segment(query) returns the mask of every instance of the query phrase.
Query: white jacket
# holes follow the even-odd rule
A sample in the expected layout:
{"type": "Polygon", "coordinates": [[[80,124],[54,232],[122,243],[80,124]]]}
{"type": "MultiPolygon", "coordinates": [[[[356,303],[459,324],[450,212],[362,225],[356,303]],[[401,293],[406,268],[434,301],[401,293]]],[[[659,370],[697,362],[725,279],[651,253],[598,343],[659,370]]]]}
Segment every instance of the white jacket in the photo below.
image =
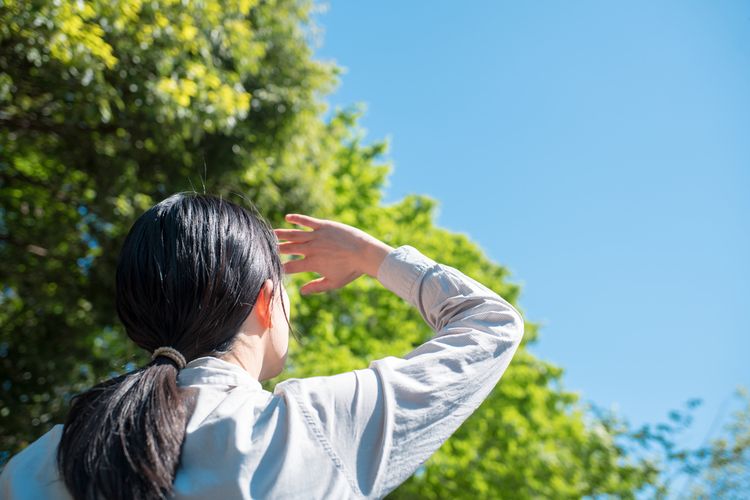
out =
{"type": "MultiPolygon", "coordinates": [[[[391,251],[380,266],[377,277],[381,284],[417,308],[436,335],[402,358],[391,356],[371,362],[368,368],[329,376],[287,380],[275,386],[273,393],[263,390],[259,382],[237,365],[210,356],[193,359],[178,375],[178,385],[199,387],[196,409],[189,421],[174,485],[177,499],[211,499],[258,498],[299,499],[381,498],[408,478],[432,454],[483,401],[498,382],[519,345],[523,332],[523,318],[510,304],[494,292],[450,266],[439,264],[406,244],[391,251]]],[[[0,477],[0,499],[70,498],[55,466],[55,453],[63,425],[59,424],[10,460],[0,477]]]]}

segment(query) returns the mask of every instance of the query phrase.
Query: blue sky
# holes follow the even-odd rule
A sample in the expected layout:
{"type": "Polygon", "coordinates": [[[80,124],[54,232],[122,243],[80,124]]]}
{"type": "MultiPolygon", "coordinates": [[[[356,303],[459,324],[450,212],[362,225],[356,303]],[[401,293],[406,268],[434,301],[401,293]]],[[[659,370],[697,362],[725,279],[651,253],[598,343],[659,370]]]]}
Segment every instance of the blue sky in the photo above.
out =
{"type": "Polygon", "coordinates": [[[747,319],[750,301],[750,2],[593,2],[347,2],[335,0],[315,19],[324,32],[316,56],[347,68],[337,93],[327,99],[334,107],[366,102],[367,110],[361,122],[369,140],[389,139],[393,166],[385,201],[395,201],[409,193],[422,193],[440,200],[438,225],[470,235],[492,259],[508,267],[524,289],[519,303],[528,319],[542,324],[540,340],[532,352],[565,368],[564,386],[605,407],[613,407],[635,424],[664,421],[668,412],[695,396],[705,400],[688,441],[701,442],[723,403],[738,384],[750,385],[750,330],[747,319]]]}

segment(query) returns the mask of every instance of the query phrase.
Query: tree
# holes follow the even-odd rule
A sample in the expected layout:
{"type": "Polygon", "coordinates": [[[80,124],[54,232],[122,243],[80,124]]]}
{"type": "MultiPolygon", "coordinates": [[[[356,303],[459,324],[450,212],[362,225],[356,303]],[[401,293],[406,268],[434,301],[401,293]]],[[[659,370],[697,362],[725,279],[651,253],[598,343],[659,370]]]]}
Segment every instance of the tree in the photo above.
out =
{"type": "Polygon", "coordinates": [[[750,394],[747,388],[738,388],[736,395],[742,405],[733,415],[730,421],[724,427],[724,433],[719,437],[712,440],[709,446],[697,450],[694,454],[697,464],[692,467],[693,476],[686,484],[685,490],[689,492],[690,498],[697,499],[718,498],[739,500],[747,497],[750,487],[750,394]]]}
{"type": "Polygon", "coordinates": [[[0,244],[2,286],[0,366],[3,372],[0,449],[16,451],[64,415],[67,397],[101,378],[144,360],[126,342],[113,308],[113,272],[120,243],[137,215],[167,193],[187,189],[206,172],[210,172],[209,184],[219,193],[237,190],[256,200],[272,220],[288,209],[316,212],[330,204],[316,184],[331,175],[335,124],[325,124],[318,118],[323,108],[314,95],[332,87],[337,68],[313,60],[302,23],[307,19],[309,5],[294,1],[206,1],[187,8],[177,1],[132,2],[10,1],[0,5],[0,198],[2,202],[0,244]]]}
{"type": "MultiPolygon", "coordinates": [[[[180,0],[4,1],[0,6],[0,252],[2,262],[0,300],[0,450],[13,454],[64,418],[71,395],[106,377],[128,370],[149,360],[128,341],[113,309],[114,272],[118,250],[130,225],[141,212],[166,195],[196,186],[240,202],[246,195],[277,228],[286,212],[303,212],[360,226],[392,245],[409,244],[483,282],[514,303],[520,288],[507,281],[507,270],[491,260],[465,236],[435,226],[437,201],[416,194],[386,206],[381,195],[391,167],[381,162],[387,146],[384,142],[364,143],[356,109],[337,110],[326,120],[323,96],[336,85],[338,68],[311,58],[311,4],[303,0],[206,0],[186,7],[180,0]]],[[[627,497],[658,483],[658,465],[632,456],[617,441],[628,431],[590,413],[561,385],[562,370],[531,355],[525,347],[537,337],[536,325],[528,323],[524,343],[497,389],[473,416],[415,476],[393,493],[393,498],[418,496],[426,498],[491,496],[568,498],[609,493],[627,497]]],[[[365,366],[371,359],[404,354],[433,334],[415,310],[367,277],[329,294],[300,297],[295,287],[311,277],[295,275],[289,288],[293,322],[303,335],[303,345],[292,344],[286,376],[323,375],[365,366]]]]}

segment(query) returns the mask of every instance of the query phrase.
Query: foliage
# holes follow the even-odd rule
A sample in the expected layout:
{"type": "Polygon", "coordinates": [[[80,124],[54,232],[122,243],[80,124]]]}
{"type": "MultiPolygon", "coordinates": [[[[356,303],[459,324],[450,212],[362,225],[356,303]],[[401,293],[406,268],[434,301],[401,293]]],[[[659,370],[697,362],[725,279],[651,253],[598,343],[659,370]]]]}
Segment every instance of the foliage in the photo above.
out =
{"type": "Polygon", "coordinates": [[[697,466],[693,467],[694,478],[688,481],[684,489],[688,492],[690,498],[697,499],[716,498],[740,500],[746,498],[750,489],[750,393],[747,388],[739,388],[736,394],[738,400],[742,403],[742,407],[735,412],[732,419],[725,425],[723,434],[711,442],[706,448],[702,449],[696,454],[697,466]]]}
{"type": "MultiPolygon", "coordinates": [[[[172,192],[198,187],[241,202],[247,196],[277,228],[284,213],[299,212],[334,219],[366,229],[393,246],[411,244],[438,261],[457,267],[515,303],[520,288],[508,282],[508,270],[489,259],[466,235],[453,233],[434,225],[437,201],[414,194],[388,206],[381,199],[390,167],[382,162],[386,143],[364,144],[356,109],[337,110],[327,119],[322,97],[334,87],[340,70],[334,65],[314,60],[310,46],[312,5],[304,0],[207,0],[189,3],[174,0],[0,1],[0,258],[5,264],[0,271],[0,452],[15,453],[63,418],[71,395],[105,378],[147,361],[147,357],[128,342],[113,308],[114,269],[120,244],[134,219],[149,206],[172,192]]],[[[632,456],[620,441],[630,430],[588,411],[561,384],[562,370],[531,355],[525,346],[536,339],[536,326],[528,323],[523,345],[498,387],[468,421],[416,475],[392,494],[393,498],[494,497],[526,498],[537,497],[569,498],[610,494],[626,497],[658,484],[658,463],[632,456]]],[[[360,278],[342,290],[302,298],[294,287],[312,276],[294,276],[289,287],[293,320],[305,343],[292,345],[286,378],[328,374],[366,366],[371,359],[406,353],[432,334],[417,312],[370,278],[360,278]]]]}
{"type": "Polygon", "coordinates": [[[114,268],[120,244],[137,214],[171,192],[188,189],[210,170],[213,191],[227,195],[230,188],[253,198],[272,220],[289,210],[319,212],[330,202],[316,184],[332,175],[336,136],[346,123],[341,118],[327,124],[319,119],[323,107],[314,96],[335,84],[336,68],[312,60],[306,32],[301,28],[310,6],[291,0],[257,3],[244,0],[201,2],[187,8],[178,2],[96,2],[4,1],[0,6],[0,238],[2,300],[0,307],[0,366],[3,372],[0,449],[16,451],[64,416],[67,397],[103,377],[146,359],[125,340],[113,307],[114,268]]]}

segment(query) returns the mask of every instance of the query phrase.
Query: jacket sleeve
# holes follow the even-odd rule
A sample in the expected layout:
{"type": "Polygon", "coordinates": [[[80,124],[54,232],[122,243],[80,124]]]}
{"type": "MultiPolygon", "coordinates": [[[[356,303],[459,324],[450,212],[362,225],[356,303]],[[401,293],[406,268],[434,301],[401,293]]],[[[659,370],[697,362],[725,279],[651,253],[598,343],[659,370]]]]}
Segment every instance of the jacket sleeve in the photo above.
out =
{"type": "Polygon", "coordinates": [[[518,311],[496,293],[452,267],[435,262],[410,245],[404,245],[391,251],[380,266],[377,276],[382,285],[413,305],[435,333],[431,339],[401,358],[391,356],[371,362],[368,368],[331,376],[288,380],[276,386],[275,392],[295,401],[316,433],[322,447],[349,481],[356,494],[372,498],[384,496],[408,478],[471,414],[489,394],[504,372],[520,343],[523,333],[523,320],[518,311]]]}

